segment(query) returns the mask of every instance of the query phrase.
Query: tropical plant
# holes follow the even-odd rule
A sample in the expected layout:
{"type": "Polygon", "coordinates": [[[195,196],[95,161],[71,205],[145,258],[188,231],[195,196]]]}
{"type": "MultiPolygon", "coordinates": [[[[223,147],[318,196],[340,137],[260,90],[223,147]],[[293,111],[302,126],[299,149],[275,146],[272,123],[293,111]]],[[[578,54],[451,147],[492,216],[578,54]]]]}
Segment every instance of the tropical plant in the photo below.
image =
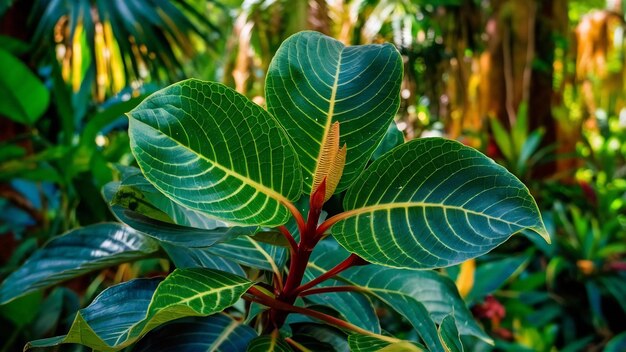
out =
{"type": "Polygon", "coordinates": [[[460,334],[491,341],[474,320],[451,280],[432,269],[453,265],[488,252],[519,231],[531,230],[549,240],[536,204],[526,187],[513,175],[476,150],[451,140],[430,137],[401,144],[382,154],[377,145],[390,146],[386,134],[398,108],[402,68],[401,56],[392,45],[346,46],[317,32],[301,32],[284,41],[270,65],[266,87],[267,111],[225,85],[191,79],[170,86],[151,95],[128,114],[130,145],[140,169],[120,167],[120,182],[109,183],[102,191],[120,223],[102,223],[81,228],[51,240],[0,285],[0,303],[5,303],[85,273],[126,262],[154,258],[168,258],[177,268],[164,278],[135,279],[104,290],[90,305],[78,312],[67,335],[29,342],[27,348],[79,343],[97,350],[118,350],[134,344],[134,350],[213,350],[284,351],[294,349],[372,351],[388,347],[397,350],[461,350],[460,334]],[[385,333],[375,307],[382,307],[405,319],[393,337],[385,333]]]}

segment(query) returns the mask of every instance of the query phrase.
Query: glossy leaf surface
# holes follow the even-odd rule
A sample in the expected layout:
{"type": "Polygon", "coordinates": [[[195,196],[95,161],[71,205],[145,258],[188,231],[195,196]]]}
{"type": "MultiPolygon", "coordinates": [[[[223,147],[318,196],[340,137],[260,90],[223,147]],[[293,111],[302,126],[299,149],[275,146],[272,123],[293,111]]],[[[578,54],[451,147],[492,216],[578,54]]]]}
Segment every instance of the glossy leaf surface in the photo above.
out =
{"type": "MultiPolygon", "coordinates": [[[[475,336],[486,341],[492,340],[480,329],[458,293],[454,284],[450,279],[432,271],[418,271],[383,267],[376,265],[368,265],[349,269],[340,275],[340,281],[361,287],[363,291],[383,302],[402,315],[413,325],[430,349],[441,350],[443,347],[439,341],[436,324],[440,324],[446,316],[453,315],[461,334],[475,336]]],[[[330,238],[319,243],[312,255],[312,259],[309,267],[314,266],[329,269],[333,267],[349,254],[330,238]]]]}
{"type": "Polygon", "coordinates": [[[355,334],[351,334],[348,338],[349,345],[352,352],[378,352],[382,351],[393,352],[417,352],[424,351],[424,347],[414,342],[406,341],[402,341],[394,343],[378,339],[373,337],[355,334]]]}
{"type": "Polygon", "coordinates": [[[390,44],[379,45],[345,46],[340,42],[316,32],[300,32],[284,41],[270,64],[266,85],[266,95],[268,110],[274,115],[290,136],[301,164],[304,180],[304,192],[309,194],[321,157],[321,152],[326,144],[333,123],[340,122],[340,146],[347,145],[346,165],[336,192],[346,189],[361,172],[386,131],[398,108],[400,100],[399,93],[402,76],[402,60],[396,49],[390,44]]]}
{"type": "Polygon", "coordinates": [[[154,351],[173,352],[194,352],[198,351],[241,352],[246,351],[247,346],[257,335],[253,328],[243,324],[224,314],[216,314],[208,317],[185,318],[170,322],[159,327],[150,332],[133,347],[132,352],[150,352],[154,351]]]}
{"type": "Polygon", "coordinates": [[[188,316],[206,316],[219,312],[235,303],[253,283],[244,278],[211,269],[177,269],[164,280],[156,279],[138,279],[108,288],[104,291],[86,308],[79,311],[67,335],[58,337],[34,341],[28,347],[42,347],[53,346],[63,343],[80,343],[97,350],[119,350],[131,344],[159,325],[169,321],[188,316]]]}
{"type": "Polygon", "coordinates": [[[266,335],[264,336],[260,336],[251,341],[246,351],[249,352],[291,352],[292,350],[288,344],[278,336],[270,335],[266,335]]]}
{"type": "Polygon", "coordinates": [[[92,271],[147,257],[158,251],[157,242],[124,225],[116,223],[102,223],[71,231],[61,236],[54,238],[33,254],[21,267],[6,278],[0,287],[0,303],[5,303],[30,292],[48,287],[92,271]]]}
{"type": "Polygon", "coordinates": [[[221,84],[190,79],[174,84],[150,96],[129,114],[129,134],[133,153],[146,178],[160,191],[176,202],[189,208],[203,212],[222,220],[238,224],[274,226],[283,224],[289,219],[289,212],[282,203],[297,199],[301,192],[302,180],[297,158],[287,137],[271,115],[242,95],[221,84]]]}
{"type": "Polygon", "coordinates": [[[486,253],[505,241],[515,233],[527,229],[537,232],[547,240],[548,235],[535,202],[525,186],[514,176],[478,151],[454,141],[438,138],[425,138],[412,141],[394,149],[371,164],[369,168],[359,177],[348,191],[344,199],[345,218],[332,227],[332,234],[343,247],[373,263],[402,268],[425,269],[449,266],[486,253]]]}

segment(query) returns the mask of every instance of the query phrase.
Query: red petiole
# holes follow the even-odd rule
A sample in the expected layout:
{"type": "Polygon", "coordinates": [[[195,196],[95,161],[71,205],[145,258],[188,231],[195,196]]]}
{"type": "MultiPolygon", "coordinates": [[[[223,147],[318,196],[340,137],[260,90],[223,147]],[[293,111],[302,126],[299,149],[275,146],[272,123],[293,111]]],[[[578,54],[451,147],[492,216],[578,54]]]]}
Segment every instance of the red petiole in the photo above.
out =
{"type": "Polygon", "coordinates": [[[303,216],[292,203],[285,204],[292,214],[298,225],[298,230],[300,234],[300,240],[297,244],[293,236],[285,226],[279,226],[278,229],[287,240],[290,248],[290,263],[288,275],[283,287],[282,282],[276,282],[276,289],[277,295],[275,299],[267,296],[260,297],[255,292],[256,288],[252,288],[247,292],[255,296],[259,303],[270,306],[269,316],[272,326],[267,328],[280,328],[290,312],[298,312],[293,309],[303,309],[292,305],[298,296],[312,294],[316,292],[313,287],[326,280],[353,266],[366,264],[368,263],[353,253],[345,260],[327,272],[305,284],[301,284],[312,252],[317,243],[323,238],[324,234],[337,220],[327,221],[318,227],[319,219],[325,199],[326,179],[324,179],[312,193],[310,199],[308,216],[305,223],[303,216]],[[268,298],[274,301],[269,303],[268,298]]]}

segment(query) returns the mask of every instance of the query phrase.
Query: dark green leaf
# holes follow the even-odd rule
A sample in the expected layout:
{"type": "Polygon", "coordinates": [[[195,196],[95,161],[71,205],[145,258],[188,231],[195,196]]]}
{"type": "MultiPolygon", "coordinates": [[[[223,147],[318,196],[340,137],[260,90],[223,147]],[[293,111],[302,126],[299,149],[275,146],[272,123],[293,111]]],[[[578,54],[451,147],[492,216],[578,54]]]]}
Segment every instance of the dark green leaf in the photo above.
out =
{"type": "MultiPolygon", "coordinates": [[[[450,279],[432,271],[419,271],[389,268],[375,265],[368,265],[349,269],[340,275],[340,281],[362,287],[363,291],[380,300],[405,317],[414,327],[425,341],[429,348],[441,349],[435,324],[440,324],[446,316],[452,314],[455,318],[458,330],[465,335],[472,335],[487,341],[492,341],[480,328],[458,293],[455,285],[450,279]]],[[[310,264],[327,270],[333,267],[349,254],[329,238],[317,245],[312,255],[310,264]]]]}
{"type": "Polygon", "coordinates": [[[478,151],[454,141],[437,138],[423,138],[403,144],[375,161],[355,182],[346,194],[343,204],[346,212],[340,215],[342,220],[332,227],[332,234],[343,247],[373,263],[402,268],[421,269],[449,266],[481,255],[491,250],[506,240],[512,235],[525,229],[531,229],[548,239],[537,205],[525,186],[514,176],[478,151]]]}
{"type": "Polygon", "coordinates": [[[292,350],[288,344],[278,336],[274,335],[267,335],[263,336],[260,336],[251,341],[246,351],[249,352],[291,352],[292,350]]]}
{"type": "Polygon", "coordinates": [[[172,261],[177,268],[204,268],[215,269],[235,274],[241,276],[245,276],[245,273],[239,265],[231,261],[213,254],[209,252],[206,248],[189,248],[176,246],[165,243],[161,243],[162,248],[165,250],[172,261]]]}
{"type": "Polygon", "coordinates": [[[626,331],[615,336],[609,341],[605,347],[604,352],[617,352],[626,350],[626,331]]]}
{"type": "Polygon", "coordinates": [[[189,208],[203,212],[219,219],[237,224],[275,226],[284,224],[290,218],[289,210],[282,204],[300,198],[302,180],[297,158],[285,133],[267,112],[240,94],[221,84],[191,80],[187,80],[170,86],[150,96],[129,114],[129,132],[132,150],[147,179],[160,191],[176,202],[189,208]]]}
{"type": "Polygon", "coordinates": [[[251,327],[244,325],[224,314],[216,314],[208,317],[185,318],[170,322],[155,329],[148,334],[133,347],[132,352],[150,352],[154,351],[169,352],[194,352],[198,351],[241,352],[245,351],[248,343],[258,335],[251,327]]]}
{"type": "Polygon", "coordinates": [[[349,345],[352,352],[381,352],[385,351],[390,352],[418,352],[426,350],[423,345],[410,341],[399,341],[394,343],[378,339],[373,337],[355,334],[351,334],[348,338],[349,345]]]}
{"type": "Polygon", "coordinates": [[[164,280],[156,279],[138,279],[106,289],[86,308],[79,311],[67,335],[30,342],[26,348],[55,346],[64,343],[79,343],[98,350],[119,350],[133,343],[151,330],[166,322],[187,316],[207,316],[219,312],[235,303],[253,283],[244,278],[223,272],[207,269],[177,269],[164,280]]]}
{"type": "Polygon", "coordinates": [[[439,327],[438,331],[440,339],[444,347],[447,352],[463,352],[464,350],[463,346],[460,340],[460,335],[453,315],[447,315],[442,321],[439,327]]]}
{"type": "Polygon", "coordinates": [[[114,223],[102,223],[74,230],[53,239],[41,248],[18,269],[5,280],[0,287],[0,303],[5,303],[32,291],[48,287],[89,272],[126,262],[140,259],[154,254],[158,249],[157,243],[151,239],[140,234],[125,225],[114,223]]]}
{"type": "Polygon", "coordinates": [[[0,114],[20,123],[31,125],[35,123],[43,114],[47,109],[49,102],[49,92],[37,76],[34,75],[27,66],[18,59],[3,49],[0,49],[0,67],[5,68],[0,76],[0,93],[3,101],[0,105],[0,114]]]}
{"type": "Polygon", "coordinates": [[[334,121],[340,123],[340,145],[347,144],[347,155],[343,176],[337,188],[338,192],[348,187],[362,171],[388,127],[398,109],[400,101],[399,93],[403,67],[401,58],[397,50],[390,44],[379,45],[345,46],[340,42],[316,32],[300,32],[285,40],[271,62],[268,72],[266,87],[267,108],[279,121],[291,138],[302,167],[305,193],[310,193],[322,150],[334,121]]]}

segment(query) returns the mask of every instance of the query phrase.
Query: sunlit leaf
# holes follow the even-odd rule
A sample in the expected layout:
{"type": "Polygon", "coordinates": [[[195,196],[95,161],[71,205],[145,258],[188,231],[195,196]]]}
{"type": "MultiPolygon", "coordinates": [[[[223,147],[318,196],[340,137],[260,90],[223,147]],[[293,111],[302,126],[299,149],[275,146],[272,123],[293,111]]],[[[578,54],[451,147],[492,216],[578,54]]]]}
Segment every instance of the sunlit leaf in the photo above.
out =
{"type": "Polygon", "coordinates": [[[337,191],[347,188],[361,172],[385,133],[399,106],[400,98],[399,93],[402,76],[402,60],[396,49],[390,44],[379,45],[345,46],[340,42],[316,32],[300,32],[287,39],[278,50],[269,67],[266,86],[266,94],[268,109],[286,130],[292,141],[302,167],[305,194],[311,192],[314,176],[318,171],[322,150],[335,122],[340,122],[340,146],[347,145],[346,164],[337,191]]]}
{"type": "Polygon", "coordinates": [[[297,164],[298,160],[285,133],[267,112],[240,94],[222,84],[200,81],[191,79],[172,85],[150,96],[129,114],[129,132],[132,150],[147,179],[160,191],[176,202],[189,208],[203,212],[222,220],[237,224],[274,226],[284,224],[289,218],[289,210],[282,204],[298,199],[301,192],[301,173],[297,164]]]}
{"type": "Polygon", "coordinates": [[[486,253],[505,241],[514,234],[526,229],[534,230],[548,240],[548,235],[535,202],[525,186],[514,176],[478,151],[454,141],[438,138],[425,138],[412,141],[394,149],[371,164],[347,192],[343,204],[346,211],[332,228],[332,234],[343,247],[373,263],[402,268],[423,269],[449,266],[486,253]]]}

